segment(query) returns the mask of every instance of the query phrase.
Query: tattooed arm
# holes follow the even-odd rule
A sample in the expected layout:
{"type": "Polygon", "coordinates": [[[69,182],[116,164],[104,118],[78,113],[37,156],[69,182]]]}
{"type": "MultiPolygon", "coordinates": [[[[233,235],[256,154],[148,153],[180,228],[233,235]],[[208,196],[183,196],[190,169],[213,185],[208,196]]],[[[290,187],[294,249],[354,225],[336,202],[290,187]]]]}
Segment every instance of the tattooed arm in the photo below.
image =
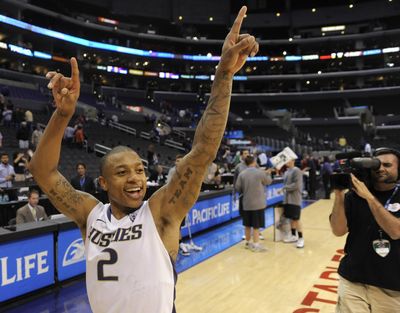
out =
{"type": "Polygon", "coordinates": [[[98,202],[95,198],[88,194],[75,190],[65,178],[60,173],[57,169],[59,161],[62,141],[64,131],[74,113],[77,100],[79,96],[80,87],[78,66],[75,58],[71,58],[71,65],[72,73],[71,78],[64,77],[61,73],[50,72],[45,76],[51,80],[47,87],[52,90],[57,107],[50,120],[29,165],[29,169],[37,183],[53,204],[59,211],[75,221],[84,233],[87,217],[90,211],[98,202]]]}
{"type": "Polygon", "coordinates": [[[228,118],[232,84],[234,74],[241,69],[249,55],[254,56],[258,50],[258,44],[253,36],[247,34],[239,35],[240,30],[246,11],[246,7],[242,7],[233,25],[224,42],[222,50],[221,59],[218,65],[214,81],[212,86],[210,98],[206,109],[197,127],[192,148],[189,154],[182,159],[176,167],[176,171],[170,182],[156,193],[150,200],[150,206],[155,217],[156,221],[160,220],[162,224],[171,223],[178,226],[189,210],[197,200],[202,182],[207,168],[215,158],[223,136],[228,118]]]}

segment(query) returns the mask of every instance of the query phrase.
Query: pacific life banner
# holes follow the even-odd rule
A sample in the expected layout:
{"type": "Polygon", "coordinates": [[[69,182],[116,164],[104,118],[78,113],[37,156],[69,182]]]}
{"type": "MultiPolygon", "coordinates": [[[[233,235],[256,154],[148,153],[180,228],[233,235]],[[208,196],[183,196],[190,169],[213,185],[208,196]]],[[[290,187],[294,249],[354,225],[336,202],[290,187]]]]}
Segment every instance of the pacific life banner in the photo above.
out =
{"type": "Polygon", "coordinates": [[[282,183],[276,183],[266,187],[267,197],[267,206],[272,206],[278,203],[283,201],[283,188],[284,184],[282,183]]]}
{"type": "Polygon", "coordinates": [[[47,234],[33,237],[26,239],[0,244],[0,266],[1,270],[0,281],[0,302],[10,299],[49,285],[54,284],[54,245],[53,232],[47,234]]]}
{"type": "Polygon", "coordinates": [[[57,262],[58,280],[60,281],[85,273],[86,269],[85,254],[85,248],[83,240],[80,232],[77,228],[73,229],[64,231],[60,231],[58,235],[57,262]]]}
{"type": "Polygon", "coordinates": [[[185,224],[182,228],[182,236],[188,236],[188,225],[190,222],[190,228],[192,234],[211,227],[224,222],[230,220],[231,198],[231,194],[225,195],[209,199],[198,201],[191,209],[188,214],[188,218],[186,218],[185,224]]]}

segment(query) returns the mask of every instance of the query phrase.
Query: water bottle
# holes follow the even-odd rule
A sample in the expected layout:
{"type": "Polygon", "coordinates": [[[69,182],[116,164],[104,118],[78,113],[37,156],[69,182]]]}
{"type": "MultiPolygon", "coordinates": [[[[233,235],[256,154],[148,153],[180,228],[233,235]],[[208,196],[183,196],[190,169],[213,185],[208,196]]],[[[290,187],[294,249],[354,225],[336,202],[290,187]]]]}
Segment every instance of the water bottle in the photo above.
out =
{"type": "Polygon", "coordinates": [[[2,201],[5,203],[9,202],[9,198],[8,194],[4,194],[3,197],[2,201]]]}

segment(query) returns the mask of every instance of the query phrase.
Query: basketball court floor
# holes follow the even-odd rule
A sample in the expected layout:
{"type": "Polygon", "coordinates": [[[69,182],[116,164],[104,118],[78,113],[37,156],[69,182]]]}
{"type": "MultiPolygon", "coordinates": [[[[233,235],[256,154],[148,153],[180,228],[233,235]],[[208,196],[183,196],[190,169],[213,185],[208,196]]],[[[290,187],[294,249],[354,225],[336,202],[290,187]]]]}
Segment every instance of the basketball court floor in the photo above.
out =
{"type": "MultiPolygon", "coordinates": [[[[305,243],[304,249],[297,249],[295,244],[286,244],[282,242],[274,242],[273,209],[266,210],[266,222],[268,226],[263,232],[265,239],[263,243],[269,250],[264,253],[254,253],[245,249],[241,239],[243,232],[240,219],[194,238],[196,244],[203,247],[202,252],[192,252],[188,258],[180,256],[177,262],[178,279],[176,307],[178,313],[240,313],[244,312],[261,313],[299,313],[314,312],[329,313],[334,312],[337,294],[338,278],[336,271],[343,252],[345,237],[336,237],[331,233],[328,218],[334,200],[321,200],[305,203],[302,215],[305,243]]],[[[11,308],[0,308],[0,312],[15,313],[29,312],[34,313],[91,313],[86,292],[85,281],[82,279],[73,281],[59,288],[51,290],[28,301],[17,304],[11,308]]]]}

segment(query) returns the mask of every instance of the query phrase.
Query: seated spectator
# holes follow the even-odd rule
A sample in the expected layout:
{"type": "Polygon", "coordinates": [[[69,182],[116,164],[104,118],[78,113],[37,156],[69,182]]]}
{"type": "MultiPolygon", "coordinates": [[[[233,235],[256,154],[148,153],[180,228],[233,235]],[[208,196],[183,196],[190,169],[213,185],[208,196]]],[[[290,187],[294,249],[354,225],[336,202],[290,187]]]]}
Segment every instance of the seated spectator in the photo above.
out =
{"type": "Polygon", "coordinates": [[[155,171],[150,175],[149,180],[149,181],[158,183],[160,185],[164,185],[166,182],[167,178],[165,174],[163,172],[163,167],[159,164],[155,166],[155,171]]]}
{"type": "Polygon", "coordinates": [[[42,206],[38,205],[39,199],[39,192],[36,190],[31,190],[28,195],[28,203],[17,210],[16,223],[19,224],[37,221],[45,220],[49,219],[46,213],[44,208],[42,206]]]}
{"type": "Polygon", "coordinates": [[[71,146],[73,142],[75,130],[73,127],[69,126],[67,126],[64,132],[64,138],[63,138],[65,143],[69,146],[71,146]]]}
{"type": "Polygon", "coordinates": [[[217,164],[213,162],[209,166],[203,181],[204,186],[205,185],[219,185],[221,182],[221,178],[217,164]]]}

